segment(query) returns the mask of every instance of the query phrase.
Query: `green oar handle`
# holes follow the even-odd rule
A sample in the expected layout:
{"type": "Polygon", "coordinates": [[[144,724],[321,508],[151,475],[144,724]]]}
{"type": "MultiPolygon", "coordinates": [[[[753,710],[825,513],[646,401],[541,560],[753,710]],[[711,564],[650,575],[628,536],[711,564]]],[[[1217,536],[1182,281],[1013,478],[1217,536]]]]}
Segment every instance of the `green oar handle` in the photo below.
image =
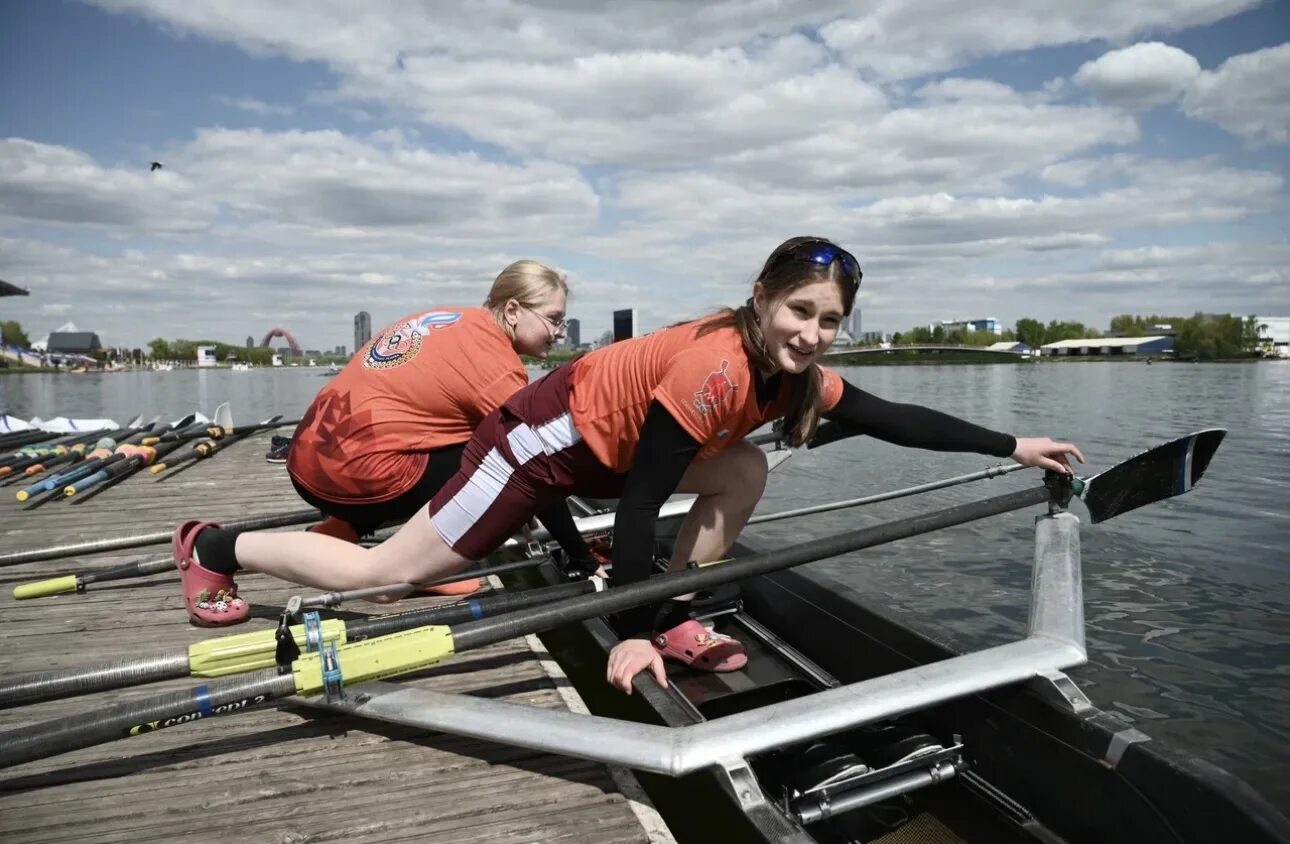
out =
{"type": "Polygon", "coordinates": [[[140,577],[174,570],[175,564],[172,558],[167,557],[150,560],[138,561],[107,569],[76,574],[20,585],[13,590],[13,597],[19,600],[43,597],[74,592],[83,592],[87,586],[96,583],[140,577]]]}
{"type": "Polygon", "coordinates": [[[81,582],[75,574],[16,586],[12,593],[14,599],[19,600],[31,599],[75,592],[81,588],[81,582]]]}

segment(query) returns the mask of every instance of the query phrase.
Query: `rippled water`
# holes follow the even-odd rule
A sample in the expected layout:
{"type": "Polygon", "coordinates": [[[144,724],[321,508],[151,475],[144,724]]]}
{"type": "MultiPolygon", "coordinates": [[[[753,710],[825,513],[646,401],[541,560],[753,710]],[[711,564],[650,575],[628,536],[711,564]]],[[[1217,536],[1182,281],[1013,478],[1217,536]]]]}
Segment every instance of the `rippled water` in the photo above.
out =
{"type": "MultiPolygon", "coordinates": [[[[1081,531],[1090,664],[1071,673],[1095,703],[1128,717],[1151,735],[1228,768],[1286,810],[1290,803],[1290,604],[1290,363],[1145,365],[1126,363],[844,368],[846,378],[888,399],[924,403],[1009,432],[1070,438],[1082,447],[1094,473],[1159,442],[1205,427],[1227,427],[1229,434],[1195,492],[1081,531]]],[[[936,637],[965,649],[1012,640],[1023,632],[1028,603],[1033,513],[1018,512],[805,567],[936,637]]],[[[108,415],[121,421],[139,411],[176,417],[229,399],[237,422],[283,413],[295,418],[326,380],[319,370],[286,368],[248,372],[210,371],[0,377],[0,410],[18,415],[108,415]]],[[[799,454],[776,473],[758,512],[768,512],[906,486],[983,468],[990,458],[906,450],[862,438],[799,454]]],[[[750,529],[754,536],[772,545],[880,521],[1027,486],[1035,480],[1030,472],[854,510],[814,516],[750,529]]]]}

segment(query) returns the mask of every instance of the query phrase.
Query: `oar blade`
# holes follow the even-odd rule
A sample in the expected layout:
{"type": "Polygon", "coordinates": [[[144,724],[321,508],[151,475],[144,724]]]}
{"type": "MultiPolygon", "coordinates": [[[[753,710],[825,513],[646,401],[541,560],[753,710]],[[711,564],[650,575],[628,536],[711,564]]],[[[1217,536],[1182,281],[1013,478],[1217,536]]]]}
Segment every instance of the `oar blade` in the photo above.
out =
{"type": "Polygon", "coordinates": [[[1093,523],[1101,522],[1146,505],[1183,494],[1199,482],[1227,431],[1219,428],[1198,431],[1148,450],[1088,480],[1086,490],[1081,497],[1088,509],[1093,523]]]}

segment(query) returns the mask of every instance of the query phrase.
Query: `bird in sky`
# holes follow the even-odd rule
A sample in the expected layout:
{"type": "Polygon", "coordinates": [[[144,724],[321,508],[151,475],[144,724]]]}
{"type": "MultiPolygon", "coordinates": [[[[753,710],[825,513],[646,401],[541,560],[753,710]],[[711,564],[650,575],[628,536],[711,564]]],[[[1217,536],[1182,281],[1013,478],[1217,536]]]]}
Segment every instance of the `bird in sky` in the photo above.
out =
{"type": "Polygon", "coordinates": [[[154,172],[163,168],[163,164],[158,161],[152,161],[150,167],[150,172],[154,172]]]}

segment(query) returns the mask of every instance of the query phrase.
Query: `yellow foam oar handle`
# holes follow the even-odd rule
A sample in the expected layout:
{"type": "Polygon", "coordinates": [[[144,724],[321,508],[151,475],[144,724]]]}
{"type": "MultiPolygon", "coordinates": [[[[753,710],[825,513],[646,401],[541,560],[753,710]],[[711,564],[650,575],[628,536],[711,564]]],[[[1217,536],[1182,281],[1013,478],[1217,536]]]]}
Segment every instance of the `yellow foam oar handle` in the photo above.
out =
{"type": "MultiPolygon", "coordinates": [[[[455,652],[450,627],[440,625],[417,628],[348,644],[337,648],[337,656],[345,685],[371,681],[413,672],[438,663],[455,652]]],[[[317,694],[324,689],[320,653],[315,652],[300,656],[292,665],[297,694],[317,694]]]]}
{"type": "MultiPolygon", "coordinates": [[[[274,667],[276,663],[276,630],[266,630],[232,635],[195,643],[189,647],[189,659],[190,675],[196,677],[216,677],[274,667]]],[[[331,619],[321,622],[321,633],[324,642],[334,642],[338,645],[344,645],[347,640],[345,621],[331,619]]],[[[306,646],[306,633],[303,625],[296,625],[290,628],[297,644],[303,651],[306,646]]]]}
{"type": "Polygon", "coordinates": [[[37,582],[21,584],[14,588],[12,594],[15,599],[22,600],[76,592],[78,588],[78,580],[76,574],[37,582]]]}

